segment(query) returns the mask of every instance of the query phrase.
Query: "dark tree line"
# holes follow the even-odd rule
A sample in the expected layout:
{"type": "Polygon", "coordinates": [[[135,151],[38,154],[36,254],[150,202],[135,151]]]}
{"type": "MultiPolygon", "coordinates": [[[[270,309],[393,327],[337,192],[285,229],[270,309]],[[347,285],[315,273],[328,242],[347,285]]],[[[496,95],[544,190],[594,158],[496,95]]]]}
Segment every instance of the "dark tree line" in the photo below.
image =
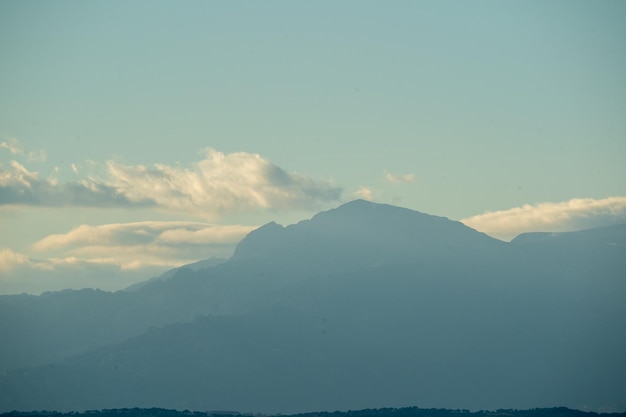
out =
{"type": "Polygon", "coordinates": [[[28,412],[16,411],[1,413],[0,417],[626,417],[626,413],[602,413],[588,412],[561,407],[551,408],[540,408],[524,410],[502,409],[491,411],[484,410],[472,412],[468,410],[434,409],[424,409],[416,407],[407,407],[405,408],[387,408],[326,412],[316,412],[288,415],[241,414],[236,412],[203,412],[186,410],[182,411],[154,408],[134,408],[94,410],[79,412],[33,411],[28,412]]]}

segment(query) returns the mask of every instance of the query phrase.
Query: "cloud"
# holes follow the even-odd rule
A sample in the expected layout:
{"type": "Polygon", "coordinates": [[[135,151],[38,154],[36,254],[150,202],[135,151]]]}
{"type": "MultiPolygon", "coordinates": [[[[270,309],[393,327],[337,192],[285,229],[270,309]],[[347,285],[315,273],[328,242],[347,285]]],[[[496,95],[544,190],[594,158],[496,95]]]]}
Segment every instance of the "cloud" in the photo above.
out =
{"type": "Polygon", "coordinates": [[[589,198],[577,199],[556,203],[547,202],[534,205],[527,204],[521,207],[517,207],[507,210],[489,212],[460,220],[466,225],[480,231],[505,240],[509,240],[521,233],[534,231],[557,232],[571,231],[622,223],[626,223],[626,197],[611,197],[603,199],[593,199],[589,198]]]}
{"type": "Polygon", "coordinates": [[[156,240],[158,243],[169,244],[187,244],[210,245],[230,245],[237,244],[245,235],[253,230],[257,226],[226,225],[228,226],[211,226],[197,229],[191,228],[176,228],[163,231],[156,240]]]}
{"type": "Polygon", "coordinates": [[[8,139],[2,142],[0,142],[0,149],[7,149],[10,153],[14,155],[21,154],[23,151],[20,146],[19,143],[16,138],[8,138],[8,139]]]}
{"type": "Polygon", "coordinates": [[[81,263],[88,263],[88,260],[81,260],[75,257],[40,259],[34,259],[20,253],[15,252],[8,248],[0,249],[0,277],[16,269],[24,269],[44,271],[51,271],[60,266],[69,265],[75,265],[81,263]]]}
{"type": "Polygon", "coordinates": [[[0,294],[26,292],[37,293],[49,290],[92,287],[115,290],[160,274],[167,269],[213,257],[227,258],[232,255],[236,245],[243,237],[258,226],[234,225],[222,226],[199,222],[172,221],[144,221],[140,222],[95,225],[82,225],[65,233],[49,235],[35,243],[31,249],[36,257],[16,252],[8,248],[0,249],[0,294]]]}
{"type": "Polygon", "coordinates": [[[204,159],[194,164],[191,169],[156,164],[150,168],[142,166],[125,166],[111,161],[107,163],[110,179],[109,184],[131,201],[152,201],[156,205],[173,211],[214,213],[221,214],[230,211],[249,211],[259,208],[272,209],[317,207],[318,203],[338,200],[342,190],[328,181],[317,182],[309,178],[293,173],[289,173],[257,154],[240,152],[227,155],[212,149],[206,149],[204,159]]]}
{"type": "Polygon", "coordinates": [[[0,204],[51,206],[121,207],[152,206],[175,212],[193,213],[208,218],[213,218],[228,212],[242,212],[269,209],[318,208],[321,204],[340,200],[342,189],[328,180],[318,181],[296,173],[288,172],[257,154],[241,152],[225,154],[207,147],[204,151],[204,158],[188,168],[163,164],[155,164],[149,167],[142,165],[126,165],[113,161],[107,161],[105,178],[88,177],[80,181],[61,184],[40,178],[38,172],[32,172],[16,161],[12,161],[9,170],[0,165],[0,204]]]}
{"type": "Polygon", "coordinates": [[[10,168],[6,168],[0,163],[0,205],[21,205],[53,207],[57,206],[108,207],[152,205],[150,201],[130,201],[113,187],[104,183],[92,180],[84,180],[80,182],[69,183],[62,185],[58,184],[54,174],[48,179],[40,178],[39,173],[30,171],[17,161],[10,161],[10,168]]]}
{"type": "Polygon", "coordinates": [[[0,272],[6,271],[10,271],[20,266],[27,265],[31,263],[28,257],[22,254],[14,252],[8,248],[2,248],[0,251],[0,272]]]}
{"type": "Polygon", "coordinates": [[[82,225],[66,233],[50,235],[33,244],[34,251],[60,253],[65,257],[74,257],[90,262],[108,263],[122,268],[137,267],[144,265],[165,265],[174,266],[214,256],[219,257],[229,257],[236,244],[248,233],[257,227],[255,226],[231,225],[221,226],[197,222],[175,222],[146,221],[140,222],[108,224],[95,226],[89,225],[82,225]]]}
{"type": "Polygon", "coordinates": [[[362,186],[357,191],[352,194],[356,197],[364,199],[370,201],[374,201],[373,191],[370,188],[362,186]]]}
{"type": "Polygon", "coordinates": [[[411,173],[405,174],[393,174],[389,172],[385,172],[385,179],[387,182],[396,184],[401,183],[408,183],[413,182],[416,180],[415,175],[411,173]]]}
{"type": "Polygon", "coordinates": [[[121,289],[133,284],[161,274],[172,266],[165,264],[161,266],[155,265],[146,266],[142,264],[139,270],[130,262],[123,268],[113,260],[105,258],[81,259],[77,257],[51,258],[40,260],[33,259],[23,254],[5,248],[0,250],[0,294],[9,294],[26,293],[37,294],[47,291],[55,291],[70,288],[76,289],[85,288],[98,288],[112,291],[121,289]]]}

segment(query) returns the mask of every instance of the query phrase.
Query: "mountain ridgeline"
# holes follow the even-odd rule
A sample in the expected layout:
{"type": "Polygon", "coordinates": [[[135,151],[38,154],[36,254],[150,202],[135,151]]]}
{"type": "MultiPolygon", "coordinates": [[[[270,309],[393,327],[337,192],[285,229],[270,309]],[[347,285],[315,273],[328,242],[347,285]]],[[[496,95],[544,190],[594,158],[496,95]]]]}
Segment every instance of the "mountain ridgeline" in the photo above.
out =
{"type": "Polygon", "coordinates": [[[626,225],[569,233],[523,235],[506,244],[456,222],[402,208],[357,200],[287,227],[272,222],[246,235],[229,260],[183,267],[125,291],[109,292],[90,290],[0,297],[0,411],[45,409],[61,411],[134,407],[279,413],[409,406],[474,409],[523,408],[564,406],[584,410],[626,411],[626,225]]]}

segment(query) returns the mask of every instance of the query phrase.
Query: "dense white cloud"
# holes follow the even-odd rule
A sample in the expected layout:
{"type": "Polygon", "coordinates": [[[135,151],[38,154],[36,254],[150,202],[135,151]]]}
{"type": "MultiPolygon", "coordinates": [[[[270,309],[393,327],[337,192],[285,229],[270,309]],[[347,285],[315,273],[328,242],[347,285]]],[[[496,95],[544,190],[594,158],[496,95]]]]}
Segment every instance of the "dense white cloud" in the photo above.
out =
{"type": "Polygon", "coordinates": [[[414,182],[416,179],[415,175],[411,173],[403,174],[393,174],[389,172],[385,172],[385,179],[387,182],[396,184],[401,183],[407,183],[414,182]]]}
{"type": "Polygon", "coordinates": [[[229,211],[246,211],[258,208],[302,208],[316,205],[320,202],[339,200],[341,190],[328,181],[320,182],[293,173],[289,173],[257,154],[240,152],[227,155],[212,149],[205,149],[205,159],[194,164],[191,169],[155,164],[151,169],[143,166],[126,166],[112,162],[107,163],[110,179],[110,184],[120,193],[132,201],[152,201],[155,205],[177,211],[199,212],[220,214],[229,211]]]}
{"type": "Polygon", "coordinates": [[[521,233],[537,231],[555,232],[570,231],[603,226],[620,223],[626,223],[626,197],[611,197],[603,199],[573,199],[565,202],[553,203],[549,202],[533,205],[527,204],[521,207],[517,207],[507,210],[489,212],[460,220],[465,224],[475,229],[505,240],[509,240],[521,233]]]}
{"type": "MultiPolygon", "coordinates": [[[[139,165],[126,165],[112,161],[106,162],[106,174],[104,178],[88,177],[78,182],[59,184],[52,178],[43,180],[37,172],[32,172],[16,161],[12,161],[9,169],[0,165],[0,205],[79,206],[107,207],[118,206],[153,206],[173,211],[193,213],[210,219],[230,211],[242,212],[264,209],[316,208],[323,203],[339,200],[342,190],[330,181],[319,181],[294,173],[287,172],[259,155],[241,152],[225,154],[212,149],[205,149],[205,158],[188,168],[163,164],[156,164],[150,167],[139,165]]],[[[74,173],[79,172],[73,165],[74,173]]]]}

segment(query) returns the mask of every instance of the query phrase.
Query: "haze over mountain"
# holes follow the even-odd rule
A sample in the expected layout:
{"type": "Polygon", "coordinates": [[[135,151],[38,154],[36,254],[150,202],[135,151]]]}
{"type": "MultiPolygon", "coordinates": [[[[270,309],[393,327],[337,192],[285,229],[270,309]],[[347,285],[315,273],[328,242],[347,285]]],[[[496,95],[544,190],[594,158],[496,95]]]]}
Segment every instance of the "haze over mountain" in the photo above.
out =
{"type": "Polygon", "coordinates": [[[507,244],[457,222],[393,206],[357,200],[285,228],[272,222],[246,235],[228,262],[183,267],[128,291],[108,292],[88,290],[0,297],[0,370],[0,411],[42,409],[75,410],[140,406],[204,410],[232,410],[279,413],[390,406],[409,406],[483,409],[564,406],[575,408],[626,410],[626,331],[626,225],[568,233],[522,235],[507,244]]]}

